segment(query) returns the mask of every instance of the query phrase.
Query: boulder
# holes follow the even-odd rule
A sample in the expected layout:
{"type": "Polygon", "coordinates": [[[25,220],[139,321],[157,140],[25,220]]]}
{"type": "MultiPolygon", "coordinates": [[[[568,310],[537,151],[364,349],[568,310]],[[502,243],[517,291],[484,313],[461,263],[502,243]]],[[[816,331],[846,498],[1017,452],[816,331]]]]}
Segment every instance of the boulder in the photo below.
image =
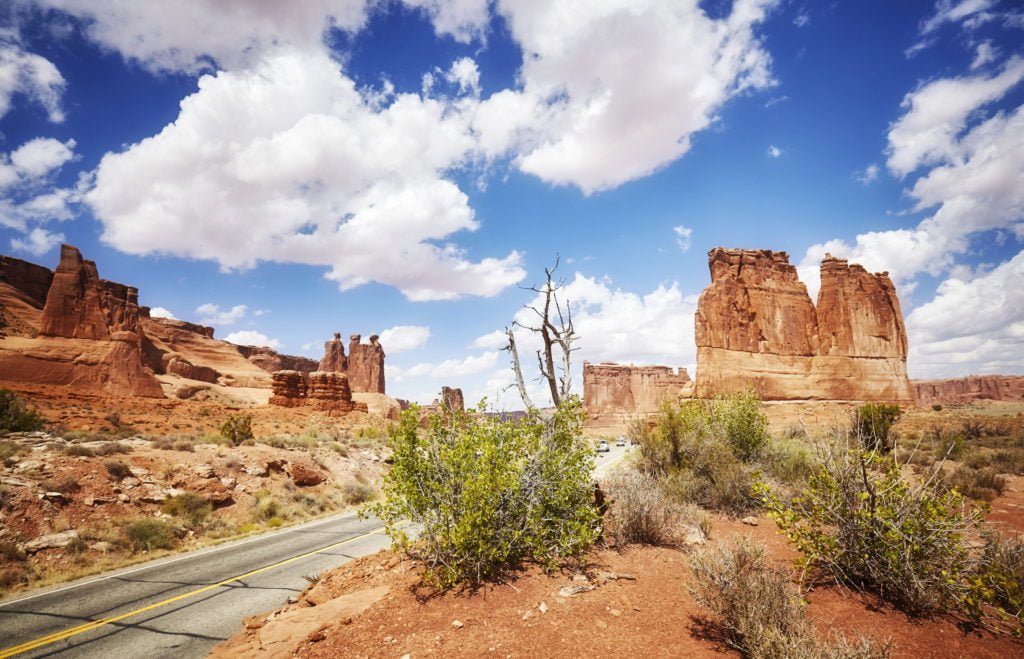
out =
{"type": "Polygon", "coordinates": [[[326,479],[320,471],[299,463],[290,463],[288,472],[293,481],[296,485],[301,487],[314,486],[321,483],[326,479]]]}
{"type": "Polygon", "coordinates": [[[67,530],[67,531],[40,536],[21,545],[20,549],[26,553],[32,554],[49,549],[59,549],[71,547],[80,541],[78,530],[67,530]]]}

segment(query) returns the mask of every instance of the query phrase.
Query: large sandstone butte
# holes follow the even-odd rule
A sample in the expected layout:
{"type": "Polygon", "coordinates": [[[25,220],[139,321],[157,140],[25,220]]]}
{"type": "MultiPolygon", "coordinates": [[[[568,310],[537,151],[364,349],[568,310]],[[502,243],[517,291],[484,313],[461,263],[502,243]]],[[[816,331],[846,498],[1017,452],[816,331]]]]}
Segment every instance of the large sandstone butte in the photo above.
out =
{"type": "Polygon", "coordinates": [[[821,264],[821,286],[816,307],[785,252],[715,248],[708,253],[712,282],[701,294],[695,318],[698,368],[695,393],[701,397],[753,388],[765,400],[913,401],[913,396],[906,370],[907,338],[896,291],[887,273],[870,274],[861,266],[827,255],[821,264]]]}
{"type": "Polygon", "coordinates": [[[941,405],[961,404],[981,400],[1024,402],[1024,376],[983,375],[951,379],[911,381],[919,405],[941,405]]]}
{"type": "Polygon", "coordinates": [[[691,395],[693,384],[685,368],[673,369],[666,366],[635,366],[610,363],[592,364],[584,361],[583,370],[584,403],[587,416],[587,427],[593,429],[604,429],[610,432],[624,432],[632,419],[655,414],[663,402],[677,400],[691,395]]]}
{"type": "Polygon", "coordinates": [[[349,351],[347,357],[340,333],[335,333],[334,338],[325,343],[325,353],[319,364],[319,371],[345,373],[353,392],[385,394],[384,360],[385,355],[377,335],[370,335],[368,344],[361,343],[361,334],[350,335],[349,351]]]}
{"type": "Polygon", "coordinates": [[[329,416],[342,416],[354,410],[368,411],[367,404],[353,401],[348,379],[344,373],[319,371],[308,373],[291,370],[284,370],[273,373],[273,394],[269,401],[273,405],[288,407],[310,407],[329,416]]]}

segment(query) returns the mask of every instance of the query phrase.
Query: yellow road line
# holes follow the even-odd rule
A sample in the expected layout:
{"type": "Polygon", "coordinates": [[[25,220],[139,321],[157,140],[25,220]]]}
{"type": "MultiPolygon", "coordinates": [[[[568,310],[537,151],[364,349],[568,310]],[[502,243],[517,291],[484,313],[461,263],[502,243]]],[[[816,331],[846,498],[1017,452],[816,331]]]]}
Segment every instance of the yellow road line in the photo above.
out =
{"type": "Polygon", "coordinates": [[[371,531],[279,562],[213,584],[148,605],[120,615],[91,622],[50,634],[0,651],[0,659],[9,657],[45,646],[125,619],[214,589],[224,586],[328,550],[375,534],[381,531],[383,526],[371,531]]]}

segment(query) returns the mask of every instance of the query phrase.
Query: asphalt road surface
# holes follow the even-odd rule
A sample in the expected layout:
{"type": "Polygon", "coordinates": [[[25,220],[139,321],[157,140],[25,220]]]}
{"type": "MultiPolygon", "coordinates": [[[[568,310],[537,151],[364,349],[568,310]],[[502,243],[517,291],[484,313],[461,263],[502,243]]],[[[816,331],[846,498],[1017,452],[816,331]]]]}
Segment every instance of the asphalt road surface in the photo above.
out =
{"type": "MultiPolygon", "coordinates": [[[[387,547],[389,542],[376,519],[360,520],[354,513],[347,513],[287,529],[56,586],[0,602],[0,657],[99,657],[108,658],[133,657],[186,659],[205,656],[213,646],[240,630],[244,617],[277,608],[310,585],[304,576],[316,574],[387,547]]],[[[600,475],[622,460],[629,449],[612,445],[609,452],[596,455],[595,470],[600,475]]]]}

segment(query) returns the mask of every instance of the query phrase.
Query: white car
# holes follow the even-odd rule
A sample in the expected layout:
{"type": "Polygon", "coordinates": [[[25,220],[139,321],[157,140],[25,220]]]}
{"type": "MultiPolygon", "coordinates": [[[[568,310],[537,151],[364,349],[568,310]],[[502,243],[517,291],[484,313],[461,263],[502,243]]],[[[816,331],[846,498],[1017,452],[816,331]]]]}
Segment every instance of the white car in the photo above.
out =
{"type": "Polygon", "coordinates": [[[602,452],[609,452],[610,448],[609,443],[605,440],[599,440],[595,447],[595,451],[599,453],[602,452]]]}
{"type": "Polygon", "coordinates": [[[626,438],[624,437],[618,437],[616,440],[615,445],[618,447],[625,447],[626,445],[626,438]]]}

